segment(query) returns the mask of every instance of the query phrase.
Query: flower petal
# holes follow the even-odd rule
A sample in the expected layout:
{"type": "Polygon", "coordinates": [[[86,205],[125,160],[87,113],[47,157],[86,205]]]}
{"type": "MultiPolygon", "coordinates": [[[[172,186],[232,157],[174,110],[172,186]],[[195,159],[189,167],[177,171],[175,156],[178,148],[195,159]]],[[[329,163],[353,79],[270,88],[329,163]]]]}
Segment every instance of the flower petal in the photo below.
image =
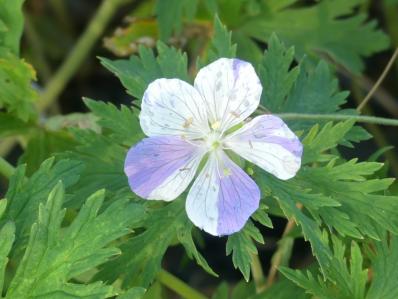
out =
{"type": "Polygon", "coordinates": [[[209,131],[206,109],[202,98],[193,86],[179,79],[158,79],[149,84],[144,94],[141,107],[140,120],[141,127],[147,136],[160,136],[169,135],[186,137],[192,139],[201,137],[208,133],[209,131]]]}
{"type": "Polygon", "coordinates": [[[170,136],[160,136],[142,139],[142,141],[128,151],[126,158],[124,171],[128,178],[129,184],[133,192],[143,198],[150,199],[170,201],[176,198],[185,190],[192,180],[195,174],[199,164],[204,155],[204,151],[201,147],[193,145],[178,137],[170,136]]]}
{"type": "Polygon", "coordinates": [[[253,67],[250,63],[237,59],[233,59],[221,58],[201,69],[198,73],[194,83],[195,88],[199,91],[206,103],[211,127],[222,132],[241,122],[255,111],[259,104],[262,88],[260,81],[253,67]]]}
{"type": "Polygon", "coordinates": [[[211,154],[208,161],[191,188],[188,195],[186,203],[186,210],[189,218],[196,226],[215,236],[229,235],[241,230],[253,212],[258,208],[260,197],[260,190],[253,180],[228,157],[223,151],[211,154]]]}
{"type": "Polygon", "coordinates": [[[255,118],[247,124],[227,137],[224,142],[224,146],[231,149],[239,155],[274,175],[280,179],[285,180],[289,179],[295,176],[301,165],[301,161],[303,146],[298,138],[279,117],[268,115],[263,115],[255,118]]]}

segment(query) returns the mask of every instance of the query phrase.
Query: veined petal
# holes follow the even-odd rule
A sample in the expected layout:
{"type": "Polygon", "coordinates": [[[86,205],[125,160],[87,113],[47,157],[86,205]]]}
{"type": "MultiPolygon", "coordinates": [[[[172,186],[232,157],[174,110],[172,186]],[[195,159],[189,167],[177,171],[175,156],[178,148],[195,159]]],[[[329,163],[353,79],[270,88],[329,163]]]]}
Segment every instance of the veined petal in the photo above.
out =
{"type": "Polygon", "coordinates": [[[141,107],[140,120],[141,127],[144,133],[148,136],[164,136],[169,135],[187,137],[185,138],[193,139],[202,137],[209,132],[209,128],[207,118],[206,109],[202,98],[194,87],[184,81],[177,79],[158,79],[151,83],[147,88],[144,94],[141,107]]]}
{"type": "Polygon", "coordinates": [[[231,149],[245,159],[255,164],[274,175],[280,179],[285,180],[289,179],[295,176],[301,165],[301,161],[303,146],[298,138],[279,117],[268,115],[263,115],[255,118],[244,126],[227,137],[224,141],[224,146],[231,149]]]}
{"type": "Polygon", "coordinates": [[[260,197],[260,190],[254,181],[241,169],[223,152],[219,151],[210,155],[208,161],[191,188],[188,195],[186,203],[186,210],[189,218],[196,226],[215,236],[229,235],[241,230],[253,212],[258,208],[260,197]]]}
{"type": "Polygon", "coordinates": [[[128,178],[129,184],[133,192],[142,197],[148,199],[171,201],[177,197],[185,190],[192,180],[197,170],[199,164],[204,155],[205,150],[199,146],[192,145],[179,137],[169,136],[159,136],[155,137],[146,138],[129,150],[125,162],[125,166],[124,170],[128,178]]]}
{"type": "Polygon", "coordinates": [[[233,59],[221,58],[203,68],[199,71],[195,80],[194,85],[206,102],[209,120],[212,128],[223,132],[242,121],[254,112],[259,105],[262,89],[260,81],[253,67],[250,63],[237,59],[233,59]]]}

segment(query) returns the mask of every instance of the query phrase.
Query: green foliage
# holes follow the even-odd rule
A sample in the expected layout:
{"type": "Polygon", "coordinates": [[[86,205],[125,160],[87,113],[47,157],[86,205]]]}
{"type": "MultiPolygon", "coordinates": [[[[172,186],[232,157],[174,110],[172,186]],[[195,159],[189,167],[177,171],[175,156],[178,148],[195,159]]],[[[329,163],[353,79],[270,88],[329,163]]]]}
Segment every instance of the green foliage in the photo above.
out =
{"type": "MultiPolygon", "coordinates": [[[[187,256],[211,275],[218,277],[199,250],[196,243],[206,242],[188,218],[184,209],[186,193],[171,203],[144,201],[130,190],[123,168],[127,151],[144,137],[138,118],[140,101],[149,83],[158,78],[178,78],[190,83],[199,68],[221,57],[237,57],[250,60],[257,70],[263,86],[261,104],[274,113],[339,114],[357,112],[342,109],[350,93],[341,91],[332,67],[318,57],[325,57],[332,63],[358,74],[363,68],[362,59],[389,46],[386,37],[365,14],[355,12],[361,0],[326,0],[311,4],[297,0],[211,0],[201,1],[153,0],[140,3],[129,28],[133,44],[122,34],[119,41],[135,54],[139,43],[138,55],[122,60],[100,59],[102,64],[117,76],[134,100],[131,106],[122,106],[87,99],[83,100],[91,112],[48,116],[34,107],[37,93],[32,86],[35,71],[19,57],[19,45],[23,27],[22,0],[0,0],[0,137],[18,137],[23,148],[15,173],[10,179],[5,196],[0,202],[0,298],[99,298],[167,298],[158,275],[169,247],[182,246],[187,256]],[[183,46],[187,53],[167,45],[183,46]],[[157,48],[144,47],[146,43],[157,48]]],[[[261,189],[262,199],[260,206],[242,230],[228,237],[226,241],[226,254],[232,256],[233,266],[243,274],[244,280],[233,286],[222,282],[213,295],[213,299],[285,299],[289,298],[306,299],[395,299],[398,295],[396,290],[398,253],[398,196],[390,187],[394,179],[384,178],[381,170],[383,164],[374,162],[387,148],[381,149],[366,161],[344,158],[340,151],[342,146],[354,148],[354,143],[371,138],[370,134],[350,120],[344,122],[304,121],[289,121],[289,127],[296,131],[305,147],[300,172],[293,178],[284,182],[248,163],[249,172],[261,189]],[[264,291],[254,282],[249,282],[252,258],[260,253],[257,247],[267,239],[259,225],[272,229],[274,217],[284,218],[297,225],[278,242],[279,263],[282,276],[264,291]],[[302,237],[310,243],[315,261],[303,270],[291,270],[289,262],[295,238],[302,237]]]]}
{"type": "Polygon", "coordinates": [[[321,299],[360,299],[364,298],[365,294],[367,278],[367,270],[362,269],[363,260],[360,249],[357,243],[353,242],[352,241],[351,248],[350,262],[348,267],[345,255],[345,247],[341,241],[336,238],[333,238],[333,256],[330,257],[330,267],[326,268],[325,269],[328,279],[326,282],[320,276],[316,277],[308,270],[306,274],[301,271],[284,268],[280,270],[284,275],[311,294],[321,299]]]}
{"type": "Polygon", "coordinates": [[[190,256],[195,258],[198,264],[211,274],[216,275],[204,259],[197,250],[192,239],[191,232],[193,225],[187,218],[184,207],[184,203],[180,200],[177,200],[172,203],[161,208],[151,210],[143,225],[145,231],[130,239],[121,246],[122,255],[118,258],[106,264],[99,273],[98,278],[108,281],[114,281],[119,278],[123,280],[123,286],[126,287],[135,285],[147,287],[153,280],[160,269],[162,259],[168,247],[174,244],[176,240],[181,242],[190,256]]]}
{"type": "Polygon", "coordinates": [[[273,32],[277,33],[279,37],[289,45],[293,45],[296,50],[296,57],[300,58],[306,53],[312,56],[327,56],[337,63],[342,65],[356,73],[360,73],[364,67],[362,58],[385,49],[390,45],[387,36],[376,28],[377,25],[375,21],[366,22],[367,16],[363,13],[352,15],[355,8],[364,1],[360,0],[348,0],[322,1],[317,4],[307,7],[296,7],[291,5],[299,1],[295,0],[278,3],[280,1],[269,1],[264,12],[251,19],[242,25],[241,29],[245,34],[261,41],[267,42],[273,32]]]}
{"type": "Polygon", "coordinates": [[[181,30],[183,18],[190,20],[195,16],[198,3],[198,0],[169,0],[167,1],[157,0],[156,5],[156,13],[158,18],[160,37],[161,40],[166,41],[171,35],[173,31],[179,32],[181,30]]]}
{"type": "MultiPolygon", "coordinates": [[[[274,35],[272,35],[269,42],[268,49],[265,53],[259,68],[259,75],[265,91],[262,94],[261,103],[273,113],[285,112],[318,113],[332,113],[338,111],[348,95],[348,92],[339,92],[337,81],[332,75],[326,63],[321,61],[313,70],[307,71],[303,60],[298,66],[291,68],[293,61],[295,51],[293,47],[286,49],[283,43],[274,35]]],[[[313,122],[300,122],[299,124],[291,122],[288,124],[295,129],[300,129],[307,128],[315,123],[313,122]]]]}
{"type": "Polygon", "coordinates": [[[372,282],[367,294],[366,299],[390,299],[397,298],[398,294],[398,291],[396,287],[396,282],[398,277],[398,273],[396,269],[396,265],[398,261],[398,240],[397,236],[391,236],[385,233],[382,233],[383,236],[382,241],[369,243],[368,253],[370,254],[372,267],[372,282]]]}
{"type": "Polygon", "coordinates": [[[178,78],[189,82],[189,77],[187,71],[187,56],[180,51],[174,48],[168,47],[162,42],[157,43],[158,56],[156,58],[153,51],[142,46],[139,48],[139,56],[131,56],[129,60],[120,60],[112,61],[101,57],[101,63],[119,78],[129,94],[140,100],[148,84],[158,78],[178,78]]]}
{"type": "Polygon", "coordinates": [[[16,172],[10,181],[10,185],[5,196],[9,202],[0,222],[0,225],[7,221],[14,221],[17,228],[16,235],[16,245],[24,244],[27,234],[37,217],[37,213],[40,205],[45,202],[49,193],[60,180],[62,180],[66,189],[76,183],[79,177],[82,167],[82,163],[78,161],[66,160],[62,160],[55,163],[54,158],[50,158],[44,162],[36,172],[29,178],[26,177],[26,166],[22,165],[17,168],[16,172]]]}
{"type": "Polygon", "coordinates": [[[250,275],[250,266],[252,259],[252,255],[256,255],[258,254],[256,246],[253,241],[253,240],[259,243],[264,244],[264,239],[257,227],[250,221],[248,221],[242,230],[228,237],[228,240],[226,246],[226,254],[229,255],[232,253],[232,260],[235,268],[239,268],[243,275],[246,281],[249,281],[250,275]]]}
{"type": "Polygon", "coordinates": [[[3,291],[4,280],[6,268],[8,261],[8,255],[10,251],[14,241],[15,237],[15,225],[11,222],[7,222],[0,230],[0,239],[2,240],[0,244],[0,297],[3,298],[1,294],[3,291]]]}
{"type": "Polygon", "coordinates": [[[12,1],[6,0],[0,0],[0,46],[8,49],[15,55],[19,56],[19,51],[20,39],[22,34],[23,28],[23,19],[22,6],[25,0],[16,0],[12,1]]]}
{"type": "Polygon", "coordinates": [[[64,195],[63,185],[59,182],[50,194],[46,203],[40,204],[38,218],[32,226],[28,244],[25,253],[8,290],[5,298],[25,298],[29,297],[46,298],[107,298],[115,294],[111,287],[99,282],[82,284],[69,282],[72,278],[76,277],[103,263],[120,252],[116,247],[105,247],[111,242],[129,233],[129,227],[140,220],[143,214],[142,206],[135,204],[129,204],[127,200],[116,201],[103,212],[98,214],[104,198],[104,191],[99,191],[89,197],[72,223],[67,227],[61,227],[66,212],[62,207],[64,195]]]}

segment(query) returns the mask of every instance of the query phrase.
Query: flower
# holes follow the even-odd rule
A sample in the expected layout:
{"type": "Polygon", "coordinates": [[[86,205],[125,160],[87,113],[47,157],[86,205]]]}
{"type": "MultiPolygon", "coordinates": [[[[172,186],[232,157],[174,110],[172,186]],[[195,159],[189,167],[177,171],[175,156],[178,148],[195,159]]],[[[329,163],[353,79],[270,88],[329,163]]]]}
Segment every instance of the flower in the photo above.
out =
{"type": "Polygon", "coordinates": [[[240,230],[259,205],[260,191],[255,182],[236,164],[231,160],[226,151],[232,151],[280,179],[285,180],[292,178],[301,167],[302,145],[297,137],[280,118],[272,115],[260,115],[237,129],[233,130],[256,110],[259,104],[262,91],[262,85],[251,64],[238,59],[221,58],[201,69],[198,73],[193,86],[179,79],[158,79],[149,84],[143,96],[140,123],[144,133],[148,136],[128,151],[125,162],[125,171],[132,191],[144,199],[170,201],[176,198],[186,189],[193,179],[203,159],[208,158],[189,191],[186,201],[186,212],[191,221],[198,227],[213,235],[219,236],[231,234],[240,230]]]}

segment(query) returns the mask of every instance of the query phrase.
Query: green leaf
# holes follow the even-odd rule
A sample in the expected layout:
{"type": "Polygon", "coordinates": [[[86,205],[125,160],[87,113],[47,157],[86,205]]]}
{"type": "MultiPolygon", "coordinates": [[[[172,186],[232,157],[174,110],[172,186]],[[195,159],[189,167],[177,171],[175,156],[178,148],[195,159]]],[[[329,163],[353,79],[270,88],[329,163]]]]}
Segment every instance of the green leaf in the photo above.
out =
{"type": "Polygon", "coordinates": [[[31,81],[36,79],[35,72],[31,66],[4,48],[0,47],[0,108],[5,108],[8,112],[13,114],[24,121],[33,118],[36,114],[33,104],[37,98],[37,93],[31,86],[31,81]]]}
{"type": "Polygon", "coordinates": [[[222,57],[229,58],[234,58],[236,55],[237,46],[231,42],[231,34],[226,27],[221,22],[217,15],[214,21],[214,33],[209,46],[208,52],[206,61],[201,65],[205,65],[216,60],[217,59],[222,57]]]}
{"type": "MultiPolygon", "coordinates": [[[[261,98],[261,104],[267,107],[271,111],[276,113],[284,111],[286,103],[287,97],[290,93],[295,83],[300,72],[299,66],[297,66],[291,69],[291,66],[294,60],[294,49],[293,47],[286,49],[282,42],[281,43],[274,33],[268,43],[268,50],[265,52],[259,68],[259,75],[263,86],[263,90],[261,98]]],[[[301,99],[302,101],[307,99],[301,99]]]]}
{"type": "Polygon", "coordinates": [[[121,295],[116,298],[118,299],[141,299],[144,295],[146,291],[146,289],[139,287],[135,287],[128,290],[128,291],[121,295]]]}
{"type": "Polygon", "coordinates": [[[172,34],[174,30],[178,32],[181,30],[182,26],[183,18],[191,19],[195,16],[198,3],[198,0],[157,0],[156,5],[156,13],[158,20],[159,25],[160,39],[165,42],[172,34]]]}
{"type": "Polygon", "coordinates": [[[193,256],[200,265],[211,274],[215,275],[207,264],[202,256],[197,253],[191,238],[192,223],[187,218],[184,206],[184,202],[180,200],[175,201],[161,208],[156,208],[151,211],[144,224],[145,231],[130,239],[121,246],[122,254],[120,257],[106,264],[101,270],[97,277],[101,279],[112,282],[121,278],[123,287],[136,286],[141,286],[146,287],[153,281],[161,267],[161,261],[168,247],[172,245],[177,238],[181,241],[184,246],[191,257],[193,256]]]}
{"type": "MultiPolygon", "coordinates": [[[[270,38],[268,45],[268,49],[264,54],[259,70],[260,79],[263,85],[263,91],[260,103],[273,113],[289,112],[300,113],[313,113],[317,114],[328,113],[333,113],[340,110],[340,106],[345,103],[349,92],[339,92],[337,79],[331,73],[326,63],[321,61],[314,69],[306,68],[306,60],[301,61],[297,66],[292,67],[295,52],[293,46],[287,49],[274,33],[270,38]]],[[[317,123],[313,121],[288,121],[289,126],[294,129],[306,129],[317,123]]]]}
{"type": "Polygon", "coordinates": [[[111,198],[117,194],[122,195],[127,195],[131,197],[136,197],[129,188],[127,178],[123,171],[124,167],[124,159],[128,149],[116,143],[109,138],[89,130],[75,129],[70,129],[75,139],[79,144],[73,151],[60,154],[60,158],[65,158],[80,161],[84,166],[80,179],[73,189],[73,194],[65,201],[68,207],[78,208],[82,205],[82,200],[97,190],[103,188],[107,190],[107,196],[111,198]]]}
{"type": "Polygon", "coordinates": [[[378,242],[372,242],[369,246],[368,251],[371,257],[372,269],[372,278],[369,290],[365,299],[394,299],[398,297],[398,290],[396,287],[396,282],[398,278],[398,272],[396,268],[398,261],[398,237],[383,233],[382,241],[378,242]]]}
{"type": "Polygon", "coordinates": [[[328,279],[325,282],[319,275],[316,279],[311,272],[307,271],[306,275],[303,271],[284,268],[280,269],[283,274],[299,286],[305,289],[309,293],[321,299],[363,299],[365,296],[367,277],[367,270],[362,270],[363,258],[359,246],[354,242],[351,243],[351,252],[349,266],[345,257],[345,247],[341,241],[336,238],[333,238],[333,256],[330,257],[330,267],[325,269],[327,274],[328,279]]]}
{"type": "MultiPolygon", "coordinates": [[[[358,74],[363,70],[364,66],[362,59],[385,49],[389,46],[389,39],[382,31],[377,30],[375,21],[366,22],[368,15],[361,13],[353,15],[353,13],[362,0],[336,0],[334,1],[322,1],[310,6],[287,6],[284,2],[282,5],[276,1],[268,2],[264,11],[257,16],[248,20],[240,29],[245,34],[260,41],[267,42],[274,31],[288,46],[295,46],[296,56],[300,59],[306,53],[312,56],[328,56],[333,60],[358,74]]],[[[288,4],[299,3],[295,1],[288,1],[288,4]]]]}
{"type": "Polygon", "coordinates": [[[37,130],[32,134],[31,134],[27,144],[24,152],[20,158],[18,163],[26,163],[26,175],[30,176],[32,174],[38,169],[43,161],[57,153],[66,151],[71,149],[77,144],[67,132],[61,130],[57,131],[37,130]]]}
{"type": "MultiPolygon", "coordinates": [[[[129,146],[129,147],[144,137],[141,131],[139,121],[137,115],[129,108],[123,105],[119,109],[111,103],[107,103],[86,99],[84,101],[87,107],[93,112],[95,116],[99,118],[98,123],[104,130],[109,130],[110,132],[109,137],[119,144],[129,146]]],[[[104,131],[103,134],[108,133],[104,131]]]]}
{"type": "Polygon", "coordinates": [[[40,205],[47,199],[49,193],[60,180],[64,182],[65,187],[67,188],[75,184],[79,178],[82,167],[81,162],[69,160],[64,160],[54,163],[54,158],[50,158],[42,163],[39,169],[29,178],[25,177],[26,171],[26,166],[22,165],[18,167],[15,173],[11,178],[9,188],[5,196],[8,201],[8,205],[1,222],[0,220],[0,225],[6,221],[14,221],[17,227],[16,240],[18,246],[26,241],[24,238],[34,222],[40,205]]]}
{"type": "Polygon", "coordinates": [[[270,287],[265,290],[265,291],[250,297],[247,299],[286,299],[290,298],[299,299],[310,299],[310,295],[306,294],[304,290],[298,287],[292,282],[282,277],[270,287]]]}
{"type": "Polygon", "coordinates": [[[4,280],[6,268],[8,261],[8,254],[10,253],[15,237],[15,227],[14,223],[10,222],[7,222],[0,230],[0,241],[1,239],[0,246],[0,298],[3,298],[1,294],[3,293],[4,280]]]}
{"type": "Polygon", "coordinates": [[[227,283],[226,282],[222,282],[217,288],[216,290],[213,294],[211,298],[212,299],[228,299],[229,297],[229,288],[227,283]]]}
{"type": "Polygon", "coordinates": [[[157,45],[158,55],[156,58],[152,50],[144,47],[140,47],[139,52],[139,56],[131,56],[129,60],[120,60],[112,61],[101,57],[101,63],[118,77],[130,95],[131,95],[138,99],[141,99],[149,83],[159,78],[178,78],[182,80],[189,81],[189,77],[187,71],[187,55],[182,53],[174,48],[167,46],[159,41],[157,45]]]}
{"type": "Polygon", "coordinates": [[[243,275],[246,281],[249,281],[250,275],[250,266],[252,258],[252,255],[256,255],[258,254],[256,246],[254,242],[255,241],[259,243],[264,244],[264,239],[257,227],[250,221],[248,221],[245,226],[242,230],[229,236],[227,241],[226,248],[226,254],[229,255],[232,253],[232,259],[234,267],[239,269],[243,275]]]}
{"type": "Polygon", "coordinates": [[[19,55],[19,48],[20,40],[23,30],[23,17],[22,6],[25,0],[0,0],[0,47],[4,47],[9,49],[14,55],[19,55]]]}
{"type": "Polygon", "coordinates": [[[94,268],[120,253],[118,249],[106,246],[111,242],[129,233],[129,227],[142,219],[144,210],[141,205],[131,204],[126,199],[117,200],[99,215],[98,213],[104,198],[104,191],[99,191],[89,197],[74,220],[68,227],[62,228],[61,225],[64,219],[65,211],[62,207],[64,195],[62,184],[60,182],[50,194],[46,203],[40,205],[37,222],[32,226],[28,245],[23,258],[9,287],[6,298],[14,299],[31,297],[42,298],[107,298],[114,295],[114,289],[100,282],[81,284],[70,281],[76,276],[94,268]]]}
{"type": "Polygon", "coordinates": [[[30,123],[27,123],[15,116],[7,113],[0,113],[0,137],[6,137],[11,136],[28,134],[32,129],[34,125],[30,123]]]}
{"type": "Polygon", "coordinates": [[[0,220],[1,220],[3,216],[7,206],[7,199],[0,199],[0,220]]]}

